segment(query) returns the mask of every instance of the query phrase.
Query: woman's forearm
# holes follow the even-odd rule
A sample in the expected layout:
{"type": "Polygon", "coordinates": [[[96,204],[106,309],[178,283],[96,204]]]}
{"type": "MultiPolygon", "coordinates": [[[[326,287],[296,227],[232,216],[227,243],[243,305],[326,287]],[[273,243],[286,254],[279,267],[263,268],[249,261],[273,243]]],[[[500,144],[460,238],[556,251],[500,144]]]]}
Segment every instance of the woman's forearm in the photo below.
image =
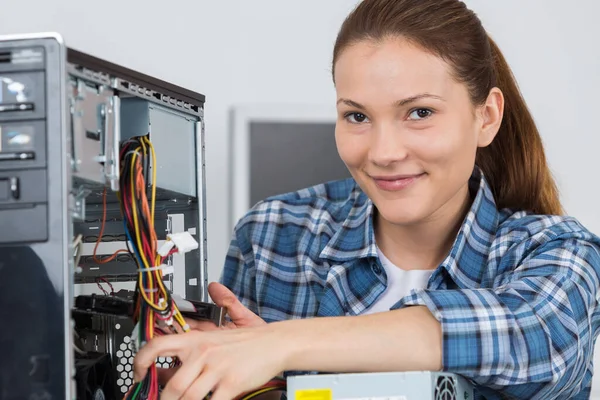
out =
{"type": "Polygon", "coordinates": [[[398,310],[363,316],[349,317],[315,318],[307,320],[293,320],[273,324],[280,338],[289,345],[286,351],[285,366],[287,370],[313,370],[325,372],[413,371],[418,370],[438,371],[442,366],[442,342],[441,325],[431,314],[426,307],[417,306],[398,310]]]}

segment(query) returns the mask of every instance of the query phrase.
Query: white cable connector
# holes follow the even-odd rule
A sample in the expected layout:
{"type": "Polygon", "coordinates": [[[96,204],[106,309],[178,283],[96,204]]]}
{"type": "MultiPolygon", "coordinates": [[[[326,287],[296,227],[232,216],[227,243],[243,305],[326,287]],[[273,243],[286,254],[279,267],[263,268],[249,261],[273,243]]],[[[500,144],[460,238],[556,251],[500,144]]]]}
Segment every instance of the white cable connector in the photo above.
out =
{"type": "Polygon", "coordinates": [[[180,295],[173,293],[172,298],[175,302],[179,311],[184,312],[197,312],[196,308],[192,303],[187,300],[183,299],[180,295]]]}
{"type": "Polygon", "coordinates": [[[187,231],[183,231],[185,232],[175,233],[167,235],[167,240],[163,244],[158,251],[158,254],[162,257],[166,257],[173,248],[173,247],[177,247],[178,253],[183,254],[198,248],[198,243],[193,237],[191,233],[187,231]]]}
{"type": "Polygon", "coordinates": [[[166,241],[165,241],[158,251],[158,254],[162,257],[166,257],[171,250],[175,245],[175,244],[173,241],[169,240],[166,241]]]}
{"type": "Polygon", "coordinates": [[[183,231],[185,232],[175,233],[168,235],[168,242],[173,242],[178,249],[178,253],[183,254],[188,252],[194,250],[198,249],[199,244],[188,231],[183,231]]]}

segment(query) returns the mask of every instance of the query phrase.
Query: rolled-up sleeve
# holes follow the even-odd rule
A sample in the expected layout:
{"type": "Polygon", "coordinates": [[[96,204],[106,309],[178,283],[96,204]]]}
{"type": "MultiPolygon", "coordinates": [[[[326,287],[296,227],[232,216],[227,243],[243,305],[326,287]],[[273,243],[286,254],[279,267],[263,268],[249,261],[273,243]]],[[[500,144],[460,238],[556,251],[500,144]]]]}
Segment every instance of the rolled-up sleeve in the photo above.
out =
{"type": "Polygon", "coordinates": [[[587,241],[571,239],[546,243],[511,272],[500,276],[492,288],[453,290],[418,290],[395,305],[394,309],[415,305],[426,306],[441,325],[443,336],[443,369],[469,378],[477,384],[518,399],[571,398],[588,385],[592,375],[587,372],[593,359],[594,341],[598,327],[598,294],[600,263],[599,248],[587,241]]]}
{"type": "Polygon", "coordinates": [[[252,245],[249,238],[248,227],[240,222],[235,229],[229,246],[220,280],[221,283],[232,291],[243,305],[256,314],[259,315],[256,294],[256,275],[252,245]]]}

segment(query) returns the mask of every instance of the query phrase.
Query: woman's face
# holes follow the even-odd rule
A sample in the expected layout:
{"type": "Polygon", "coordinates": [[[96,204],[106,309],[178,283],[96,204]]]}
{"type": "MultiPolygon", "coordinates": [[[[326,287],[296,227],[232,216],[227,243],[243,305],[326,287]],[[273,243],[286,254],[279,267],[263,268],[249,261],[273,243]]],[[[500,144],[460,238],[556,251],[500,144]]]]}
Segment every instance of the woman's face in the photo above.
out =
{"type": "Polygon", "coordinates": [[[468,200],[468,181],[473,170],[477,148],[491,142],[500,124],[502,107],[496,107],[500,115],[494,115],[494,102],[502,101],[502,95],[492,91],[486,104],[478,107],[473,106],[465,85],[456,81],[451,75],[451,69],[443,60],[401,39],[391,39],[381,42],[360,42],[343,50],[335,65],[338,117],[336,127],[336,140],[339,153],[356,181],[372,200],[383,218],[388,222],[399,225],[410,225],[435,218],[441,214],[459,212],[468,200]]]}

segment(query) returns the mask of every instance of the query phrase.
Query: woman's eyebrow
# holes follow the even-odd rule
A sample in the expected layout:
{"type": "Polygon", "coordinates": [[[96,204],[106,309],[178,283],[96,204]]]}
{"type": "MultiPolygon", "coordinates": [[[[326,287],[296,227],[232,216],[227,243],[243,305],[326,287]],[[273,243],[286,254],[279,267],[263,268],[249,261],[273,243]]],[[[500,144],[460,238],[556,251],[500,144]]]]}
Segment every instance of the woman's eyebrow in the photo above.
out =
{"type": "MultiPolygon", "coordinates": [[[[442,101],[446,101],[440,96],[428,93],[420,93],[422,94],[417,94],[398,101],[395,104],[395,106],[400,107],[407,105],[422,99],[427,98],[436,99],[442,101]]],[[[359,103],[349,99],[343,98],[339,98],[336,104],[345,104],[352,107],[362,110],[366,110],[366,107],[359,103]]]]}

